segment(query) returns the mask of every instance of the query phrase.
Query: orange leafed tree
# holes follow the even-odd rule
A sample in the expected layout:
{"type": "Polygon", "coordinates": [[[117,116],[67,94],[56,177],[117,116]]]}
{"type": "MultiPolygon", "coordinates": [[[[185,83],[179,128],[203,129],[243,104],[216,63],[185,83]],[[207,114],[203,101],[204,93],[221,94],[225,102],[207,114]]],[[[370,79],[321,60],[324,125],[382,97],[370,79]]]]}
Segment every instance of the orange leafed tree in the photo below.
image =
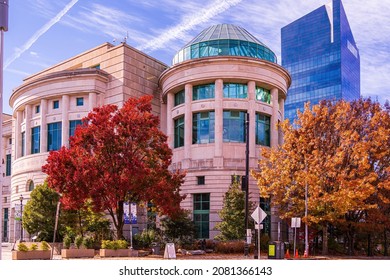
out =
{"type": "Polygon", "coordinates": [[[390,141],[389,112],[388,107],[384,108],[369,99],[361,99],[350,103],[345,101],[334,102],[324,101],[310,109],[310,104],[306,104],[304,112],[298,114],[298,119],[293,127],[287,120],[280,125],[284,135],[284,142],[280,147],[271,149],[262,148],[262,157],[259,161],[259,170],[251,173],[257,180],[261,196],[271,197],[271,203],[279,209],[281,218],[304,217],[305,209],[305,188],[308,192],[308,213],[307,220],[303,218],[306,223],[319,226],[323,232],[323,254],[328,254],[328,225],[344,224],[352,231],[348,234],[354,235],[354,227],[348,225],[357,224],[363,220],[369,222],[370,216],[380,215],[383,223],[383,227],[389,229],[389,215],[380,214],[379,207],[389,208],[389,165],[390,141]]]}
{"type": "Polygon", "coordinates": [[[183,182],[185,174],[179,171],[173,172],[169,169],[171,162],[172,152],[167,143],[167,138],[158,128],[159,122],[158,117],[152,114],[151,97],[146,96],[138,98],[130,98],[121,109],[114,105],[108,105],[96,108],[83,120],[83,125],[77,128],[75,134],[71,139],[69,148],[63,147],[58,151],[51,151],[46,163],[42,169],[48,175],[47,179],[48,185],[62,195],[62,201],[66,208],[79,209],[86,200],[92,200],[95,211],[107,211],[110,215],[117,231],[117,238],[121,239],[124,222],[124,215],[123,202],[144,202],[151,201],[159,210],[161,214],[173,215],[179,212],[181,199],[185,198],[180,195],[180,187],[183,182]]]}

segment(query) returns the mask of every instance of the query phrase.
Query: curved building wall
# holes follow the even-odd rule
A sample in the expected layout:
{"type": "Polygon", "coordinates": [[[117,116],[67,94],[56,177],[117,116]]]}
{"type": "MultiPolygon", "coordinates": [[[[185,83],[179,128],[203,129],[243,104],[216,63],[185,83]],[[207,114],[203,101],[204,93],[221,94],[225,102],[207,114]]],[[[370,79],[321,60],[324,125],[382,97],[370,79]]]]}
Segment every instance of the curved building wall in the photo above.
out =
{"type": "MultiPolygon", "coordinates": [[[[160,78],[160,83],[164,102],[163,106],[166,110],[164,127],[168,136],[169,145],[173,150],[172,168],[187,170],[186,179],[181,191],[188,196],[182,203],[183,207],[190,210],[193,214],[199,230],[202,226],[209,231],[201,234],[200,238],[212,238],[219,233],[215,229],[216,223],[220,221],[218,214],[223,205],[223,196],[232,181],[232,175],[245,175],[245,152],[246,146],[243,133],[245,114],[249,112],[249,141],[250,169],[255,169],[260,155],[259,151],[260,145],[262,122],[263,118],[268,121],[268,141],[264,142],[264,146],[276,146],[279,142],[278,132],[276,128],[277,123],[283,120],[283,110],[286,93],[291,81],[288,72],[278,65],[264,60],[239,57],[222,57],[197,59],[184,62],[176,65],[163,73],[160,78]],[[270,95],[269,103],[258,99],[258,89],[265,89],[270,95]],[[230,84],[235,89],[239,88],[239,94],[229,95],[229,88],[230,84]],[[203,87],[207,88],[200,99],[198,90],[203,87]],[[205,136],[202,143],[198,138],[199,133],[205,136]],[[205,133],[201,132],[201,125],[207,126],[205,133]],[[204,123],[200,122],[203,116],[204,123]]],[[[258,189],[254,180],[250,180],[250,200],[259,203],[258,189]]]]}
{"type": "MultiPolygon", "coordinates": [[[[13,109],[12,122],[12,174],[10,178],[9,199],[10,217],[9,234],[11,242],[20,238],[20,222],[14,220],[15,215],[20,211],[20,197],[23,196],[23,205],[25,205],[34,186],[44,182],[46,175],[40,170],[45,163],[50,150],[56,150],[69,143],[69,136],[74,130],[77,124],[95,107],[107,104],[114,104],[121,107],[129,97],[138,97],[145,94],[154,96],[152,105],[153,111],[156,115],[160,115],[160,98],[158,88],[158,77],[168,66],[125,44],[114,46],[107,43],[85,52],[33,75],[25,79],[23,84],[15,89],[10,99],[10,105],[13,109]]],[[[133,226],[133,230],[144,227],[145,214],[139,213],[139,224],[133,226]]],[[[129,229],[125,229],[125,236],[129,235],[129,229]]],[[[25,232],[24,239],[28,239],[25,232]]]]}

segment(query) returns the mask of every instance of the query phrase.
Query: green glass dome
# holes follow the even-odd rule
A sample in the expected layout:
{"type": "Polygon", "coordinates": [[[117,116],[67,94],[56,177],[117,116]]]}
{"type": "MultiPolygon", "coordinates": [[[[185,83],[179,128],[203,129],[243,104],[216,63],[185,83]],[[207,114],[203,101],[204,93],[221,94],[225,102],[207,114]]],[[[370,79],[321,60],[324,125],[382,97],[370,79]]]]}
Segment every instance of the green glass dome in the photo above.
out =
{"type": "Polygon", "coordinates": [[[218,24],[210,27],[204,30],[197,36],[176,53],[173,59],[172,65],[185,61],[198,58],[216,56],[240,56],[257,58],[276,63],[277,59],[275,53],[243,28],[229,24],[218,24]]]}

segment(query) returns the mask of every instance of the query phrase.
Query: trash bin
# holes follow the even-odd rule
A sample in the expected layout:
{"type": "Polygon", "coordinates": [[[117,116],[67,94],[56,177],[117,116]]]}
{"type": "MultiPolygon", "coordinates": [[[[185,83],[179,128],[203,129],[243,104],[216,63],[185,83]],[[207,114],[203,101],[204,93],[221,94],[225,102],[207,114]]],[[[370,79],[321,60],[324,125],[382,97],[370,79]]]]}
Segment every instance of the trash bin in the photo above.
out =
{"type": "Polygon", "coordinates": [[[156,243],[152,243],[151,245],[152,249],[152,254],[155,255],[159,255],[160,253],[160,245],[156,243]]]}
{"type": "Polygon", "coordinates": [[[269,242],[268,249],[268,258],[271,259],[284,259],[284,242],[278,241],[271,241],[273,242],[269,242]]]}

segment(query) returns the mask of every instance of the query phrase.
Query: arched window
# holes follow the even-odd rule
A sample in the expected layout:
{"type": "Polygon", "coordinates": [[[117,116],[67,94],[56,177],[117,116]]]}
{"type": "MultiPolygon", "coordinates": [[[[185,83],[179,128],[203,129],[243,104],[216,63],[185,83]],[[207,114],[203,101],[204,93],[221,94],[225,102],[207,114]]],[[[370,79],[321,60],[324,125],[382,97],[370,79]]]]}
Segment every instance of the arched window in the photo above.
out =
{"type": "Polygon", "coordinates": [[[32,191],[34,188],[34,184],[33,180],[29,180],[27,183],[28,191],[32,191]]]}

